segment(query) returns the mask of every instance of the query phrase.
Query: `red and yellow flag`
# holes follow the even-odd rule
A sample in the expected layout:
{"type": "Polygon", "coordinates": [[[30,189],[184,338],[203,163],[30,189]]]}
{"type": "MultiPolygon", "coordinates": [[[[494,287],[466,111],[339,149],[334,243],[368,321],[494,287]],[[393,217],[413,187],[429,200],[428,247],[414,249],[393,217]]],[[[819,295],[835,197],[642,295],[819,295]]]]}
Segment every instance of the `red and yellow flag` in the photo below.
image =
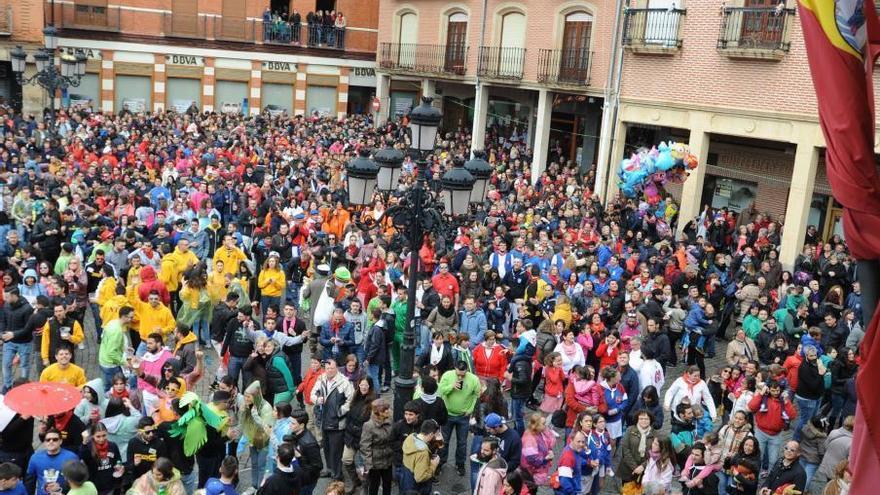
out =
{"type": "MultiPolygon", "coordinates": [[[[874,152],[874,137],[875,121],[872,79],[874,64],[880,45],[880,30],[873,0],[799,0],[799,11],[811,72],[818,103],[820,122],[826,142],[826,164],[828,177],[834,197],[844,206],[844,230],[847,243],[854,257],[859,260],[880,260],[880,184],[874,152]]],[[[880,393],[871,393],[870,388],[880,382],[880,341],[877,337],[880,320],[876,311],[871,320],[861,349],[862,365],[856,382],[858,395],[857,420],[850,460],[854,478],[849,493],[856,495],[875,493],[880,483],[880,393]]]]}

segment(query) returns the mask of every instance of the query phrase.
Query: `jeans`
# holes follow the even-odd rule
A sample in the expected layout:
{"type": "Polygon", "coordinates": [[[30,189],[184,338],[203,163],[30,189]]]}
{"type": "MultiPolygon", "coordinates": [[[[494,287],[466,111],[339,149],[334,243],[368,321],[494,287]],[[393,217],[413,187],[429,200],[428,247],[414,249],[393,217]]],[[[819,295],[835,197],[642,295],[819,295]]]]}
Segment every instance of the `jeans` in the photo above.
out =
{"type": "Polygon", "coordinates": [[[287,302],[291,302],[295,308],[299,309],[299,302],[300,292],[302,285],[301,283],[289,282],[287,288],[285,298],[287,302]]]}
{"type": "Polygon", "coordinates": [[[773,466],[778,459],[782,441],[781,433],[776,435],[770,435],[764,432],[759,428],[755,427],[754,433],[759,445],[760,451],[762,454],[762,464],[761,469],[765,469],[773,466]]]}
{"type": "Polygon", "coordinates": [[[103,380],[104,392],[109,391],[112,385],[114,376],[117,374],[122,374],[123,372],[121,366],[106,367],[99,365],[103,376],[103,380]]]}
{"type": "Polygon", "coordinates": [[[469,422],[469,416],[464,415],[460,416],[454,416],[450,415],[446,423],[442,428],[442,432],[445,443],[443,448],[440,452],[440,456],[441,464],[445,464],[448,459],[453,430],[455,430],[456,438],[456,447],[455,460],[456,466],[464,466],[467,455],[467,441],[469,422]]]}
{"type": "Polygon", "coordinates": [[[357,344],[352,348],[349,349],[349,352],[355,354],[358,360],[358,363],[361,364],[364,362],[366,356],[362,342],[361,344],[357,344]]]}
{"type": "MultiPolygon", "coordinates": [[[[470,467],[469,480],[470,478],[470,491],[474,492],[476,489],[478,475],[481,468],[482,464],[471,459],[469,463],[470,467]]],[[[476,434],[472,436],[470,452],[472,454],[478,454],[480,451],[482,442],[484,437],[476,434]]]]}
{"type": "Polygon", "coordinates": [[[207,345],[211,343],[210,326],[209,321],[203,320],[196,320],[193,324],[192,330],[194,334],[195,334],[200,345],[203,343],[207,345]]]}
{"type": "Polygon", "coordinates": [[[255,489],[260,487],[265,470],[265,465],[267,460],[268,448],[258,449],[250,446],[251,469],[252,485],[255,489]]]}
{"type": "MultiPolygon", "coordinates": [[[[228,375],[232,377],[237,385],[243,366],[247,360],[247,357],[242,357],[230,356],[228,363],[228,375]]],[[[244,389],[240,387],[240,389],[244,389]]]]}
{"type": "Polygon", "coordinates": [[[799,395],[795,395],[795,400],[798,409],[797,422],[793,435],[793,439],[800,442],[801,433],[806,424],[810,421],[817,410],[819,406],[819,400],[807,399],[803,398],[799,395]]]}
{"type": "Polygon", "coordinates": [[[718,486],[718,491],[719,495],[728,495],[727,487],[728,489],[729,477],[725,474],[724,469],[716,472],[719,481],[718,486]]]}
{"type": "Polygon", "coordinates": [[[833,393],[831,396],[831,409],[829,413],[829,420],[831,428],[835,428],[840,421],[841,423],[844,418],[840,417],[846,398],[844,395],[833,393]]]}
{"type": "Polygon", "coordinates": [[[379,469],[373,468],[368,473],[368,490],[369,495],[378,495],[381,482],[383,495],[391,495],[392,491],[392,468],[379,469]]]}
{"type": "Polygon", "coordinates": [[[193,471],[187,474],[181,474],[181,481],[187,494],[187,495],[191,495],[195,492],[197,481],[197,474],[193,471]]]}
{"type": "Polygon", "coordinates": [[[135,353],[137,357],[142,357],[146,354],[147,350],[146,342],[145,341],[141,341],[138,345],[135,353]]]}
{"type": "Polygon", "coordinates": [[[14,343],[10,341],[3,344],[2,360],[3,380],[3,391],[4,393],[12,387],[15,376],[13,375],[12,366],[15,355],[18,354],[19,358],[20,375],[28,379],[30,370],[31,358],[33,351],[33,343],[14,343]]]}
{"type": "Polygon", "coordinates": [[[368,373],[373,383],[374,390],[378,391],[380,388],[380,382],[379,377],[380,365],[376,364],[369,364],[368,369],[368,373]]]}
{"type": "Polygon", "coordinates": [[[812,479],[820,464],[816,464],[805,462],[802,458],[798,461],[804,469],[806,474],[806,482],[805,486],[809,488],[811,480],[812,479]]]}
{"type": "Polygon", "coordinates": [[[511,404],[510,408],[512,417],[515,421],[515,428],[518,433],[522,436],[525,426],[524,427],[523,409],[525,405],[527,399],[523,398],[513,398],[512,396],[510,405],[511,404]]]}
{"type": "Polygon", "coordinates": [[[103,325],[100,315],[100,306],[96,303],[90,303],[90,305],[94,320],[98,342],[100,343],[101,338],[103,329],[102,327],[103,325]]]}

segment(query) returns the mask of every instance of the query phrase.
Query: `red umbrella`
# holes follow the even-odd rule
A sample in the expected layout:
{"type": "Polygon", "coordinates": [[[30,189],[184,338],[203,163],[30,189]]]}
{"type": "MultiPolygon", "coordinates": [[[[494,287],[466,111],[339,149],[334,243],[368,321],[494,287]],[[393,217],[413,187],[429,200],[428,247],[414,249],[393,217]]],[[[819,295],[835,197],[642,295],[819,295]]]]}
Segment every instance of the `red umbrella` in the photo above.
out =
{"type": "Polygon", "coordinates": [[[64,383],[46,382],[33,382],[20,385],[9,390],[3,399],[4,404],[14,411],[24,416],[44,417],[65,412],[74,409],[81,399],[81,393],[78,388],[64,383]]]}

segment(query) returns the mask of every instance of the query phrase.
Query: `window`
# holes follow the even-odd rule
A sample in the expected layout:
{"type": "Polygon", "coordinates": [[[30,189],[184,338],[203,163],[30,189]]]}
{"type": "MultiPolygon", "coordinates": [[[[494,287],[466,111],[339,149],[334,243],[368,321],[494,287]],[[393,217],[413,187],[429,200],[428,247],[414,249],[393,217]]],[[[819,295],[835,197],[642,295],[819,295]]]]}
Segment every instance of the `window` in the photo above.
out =
{"type": "Polygon", "coordinates": [[[96,0],[87,0],[79,2],[75,5],[74,16],[75,24],[90,26],[107,26],[107,14],[106,1],[96,0]]]}
{"type": "Polygon", "coordinates": [[[502,18],[502,27],[500,43],[501,47],[508,48],[525,48],[525,15],[520,12],[511,12],[506,14],[502,18]]]}
{"type": "Polygon", "coordinates": [[[593,16],[586,12],[576,12],[566,16],[564,25],[562,51],[560,59],[560,79],[564,81],[585,81],[589,71],[589,55],[591,40],[591,33],[593,21],[593,16]]]}
{"type": "Polygon", "coordinates": [[[167,23],[165,29],[176,35],[197,35],[199,25],[198,12],[198,4],[197,0],[172,0],[172,13],[169,27],[167,23]]]}
{"type": "Polygon", "coordinates": [[[222,36],[225,38],[244,39],[246,35],[246,24],[247,2],[244,0],[223,0],[222,5],[222,17],[221,21],[222,29],[222,36]]]}
{"type": "Polygon", "coordinates": [[[445,69],[450,72],[459,73],[463,73],[466,62],[466,55],[468,19],[467,15],[461,12],[456,12],[448,17],[445,59],[445,69]]]}
{"type": "Polygon", "coordinates": [[[413,12],[405,12],[399,16],[398,39],[399,46],[398,59],[398,65],[402,67],[414,68],[416,56],[416,45],[418,42],[418,16],[413,12]]]}

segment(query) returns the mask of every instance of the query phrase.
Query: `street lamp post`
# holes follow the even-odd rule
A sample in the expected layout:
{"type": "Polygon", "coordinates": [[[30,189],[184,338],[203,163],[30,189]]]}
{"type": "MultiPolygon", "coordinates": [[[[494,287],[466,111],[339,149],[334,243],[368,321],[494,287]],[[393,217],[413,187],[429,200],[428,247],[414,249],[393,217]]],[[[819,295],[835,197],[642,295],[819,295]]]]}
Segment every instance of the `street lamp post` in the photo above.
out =
{"type": "Polygon", "coordinates": [[[51,134],[55,135],[55,96],[58,91],[72,86],[77,87],[85,73],[87,57],[80,48],[73,52],[68,51],[64,52],[58,49],[58,40],[57,31],[52,25],[43,29],[44,39],[44,47],[37,50],[33,57],[36,64],[37,71],[33,76],[24,77],[27,54],[20,45],[13,49],[10,54],[13,72],[20,85],[36,84],[45,89],[49,94],[50,123],[49,130],[51,134]],[[54,60],[56,55],[60,56],[60,70],[55,64],[54,60]]]}
{"type": "MultiPolygon", "coordinates": [[[[414,185],[404,192],[397,205],[388,208],[379,223],[386,217],[390,218],[393,226],[401,232],[410,251],[406,321],[401,349],[398,374],[395,380],[394,403],[394,421],[402,417],[405,403],[412,399],[416,382],[413,377],[415,353],[415,335],[420,329],[422,315],[416,316],[416,292],[418,280],[419,252],[423,245],[425,233],[441,229],[445,221],[444,215],[450,218],[461,218],[469,214],[469,206],[477,201],[476,194],[482,194],[481,203],[485,198],[485,188],[481,191],[475,191],[475,177],[465,169],[463,160],[457,159],[453,168],[445,173],[441,180],[442,188],[438,198],[426,186],[427,165],[424,159],[433,149],[441,117],[440,112],[431,106],[430,99],[423,98],[422,104],[410,113],[411,151],[418,151],[420,172],[414,185]]],[[[397,187],[404,155],[401,151],[391,148],[386,148],[373,154],[374,164],[368,164],[369,160],[364,154],[347,164],[349,202],[356,206],[367,206],[373,197],[367,192],[372,185],[387,198],[397,187]]]]}

